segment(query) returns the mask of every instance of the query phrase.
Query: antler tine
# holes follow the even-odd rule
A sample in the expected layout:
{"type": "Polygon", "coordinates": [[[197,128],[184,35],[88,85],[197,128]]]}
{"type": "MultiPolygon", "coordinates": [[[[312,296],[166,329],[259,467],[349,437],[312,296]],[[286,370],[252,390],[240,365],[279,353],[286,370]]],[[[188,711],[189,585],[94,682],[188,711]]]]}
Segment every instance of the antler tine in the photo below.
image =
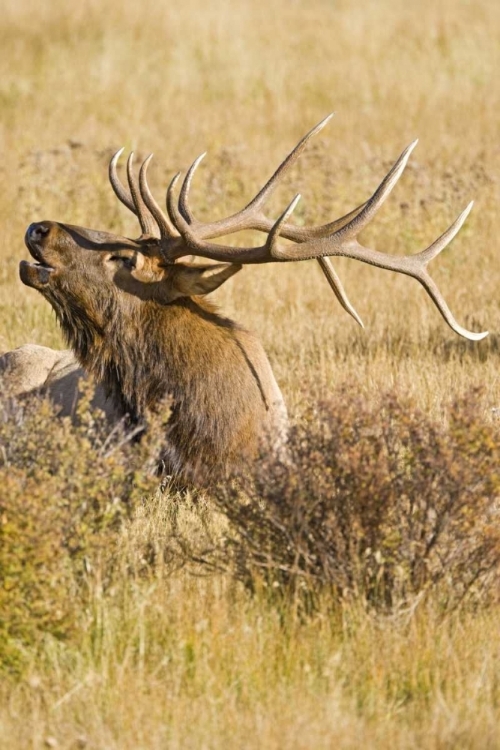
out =
{"type": "Polygon", "coordinates": [[[334,113],[330,113],[304,136],[281,164],[266,184],[244,210],[252,210],[260,209],[264,203],[276,188],[279,182],[296,162],[310,139],[321,131],[333,117],[334,113]]]}
{"type": "Polygon", "coordinates": [[[449,244],[459,231],[473,208],[474,201],[470,201],[466,208],[462,212],[448,229],[426,249],[420,252],[416,257],[421,258],[423,263],[425,266],[432,260],[449,244]]]}
{"type": "MultiPolygon", "coordinates": [[[[342,284],[329,259],[330,258],[318,258],[318,262],[329,284],[337,299],[346,312],[353,317],[356,322],[364,329],[364,325],[362,320],[348,298],[342,284]]],[[[282,226],[293,212],[301,197],[299,193],[279,218],[272,229],[269,233],[267,243],[267,247],[269,254],[272,258],[279,257],[279,251],[275,254],[276,243],[281,231],[282,226]]]]}
{"type": "Polygon", "coordinates": [[[338,234],[346,238],[351,237],[356,237],[366,226],[376,214],[389,195],[401,176],[405,168],[411,153],[418,143],[418,139],[415,139],[402,153],[370,199],[366,202],[364,206],[354,219],[346,224],[343,228],[339,230],[338,234]]]}
{"type": "Polygon", "coordinates": [[[147,207],[142,197],[136,177],[133,171],[134,152],[131,152],[127,161],[127,175],[130,191],[135,208],[135,212],[139,220],[143,236],[148,236],[157,237],[157,230],[153,217],[148,211],[147,207]]]}
{"type": "Polygon", "coordinates": [[[136,215],[137,215],[136,209],[130,193],[126,189],[120,180],[117,173],[117,164],[120,157],[124,150],[123,147],[115,153],[110,161],[109,168],[109,179],[114,192],[120,201],[131,211],[136,215]]]}
{"type": "Polygon", "coordinates": [[[179,236],[176,231],[170,220],[161,209],[151,193],[147,180],[147,171],[153,154],[150,154],[142,164],[139,175],[139,188],[144,202],[154,218],[160,231],[161,239],[172,239],[179,236]]]}
{"type": "Polygon", "coordinates": [[[206,151],[197,157],[189,169],[183,182],[180,193],[178,203],[179,209],[183,216],[190,224],[195,222],[194,218],[189,208],[188,201],[191,184],[194,173],[201,162],[206,155],[206,151]]]}
{"type": "Polygon", "coordinates": [[[364,324],[361,318],[353,306],[350,302],[344,289],[341,281],[334,269],[333,265],[328,257],[320,257],[317,260],[329,284],[337,299],[345,311],[354,318],[355,321],[364,329],[364,324]]]}
{"type": "Polygon", "coordinates": [[[171,221],[174,226],[184,239],[183,229],[190,229],[186,219],[182,215],[177,205],[176,205],[174,193],[175,187],[182,173],[178,172],[173,177],[167,189],[166,202],[167,211],[171,221]]]}
{"type": "MultiPolygon", "coordinates": [[[[274,220],[268,218],[262,211],[262,206],[276,188],[279,182],[297,161],[310,139],[321,131],[334,115],[330,114],[307,133],[285,159],[257,195],[240,211],[224,219],[209,223],[204,223],[196,220],[189,206],[189,197],[192,181],[195,171],[206,154],[200,155],[193,163],[187,173],[182,186],[179,199],[179,208],[183,216],[196,231],[197,235],[200,239],[210,239],[226,234],[230,234],[244,230],[255,230],[268,233],[274,227],[274,220]]],[[[300,227],[285,223],[281,229],[281,236],[296,242],[302,242],[315,238],[329,235],[338,230],[359,213],[365,204],[362,204],[343,217],[322,226],[300,227]]]]}
{"type": "Polygon", "coordinates": [[[301,198],[301,194],[297,194],[285,210],[277,220],[268,235],[266,245],[267,251],[272,259],[275,259],[276,243],[282,227],[291,214],[292,214],[301,198]]]}
{"type": "Polygon", "coordinates": [[[426,249],[414,256],[407,257],[407,261],[413,261],[416,269],[414,274],[408,273],[408,275],[413,275],[422,284],[448,324],[455,332],[464,337],[474,341],[481,340],[487,336],[489,332],[470,332],[458,324],[448,307],[437,286],[426,270],[427,264],[433,259],[449,244],[459,231],[473,207],[472,200],[448,229],[426,249]]]}
{"type": "Polygon", "coordinates": [[[259,213],[264,203],[276,188],[279,182],[296,162],[309,140],[315,135],[321,131],[333,116],[333,112],[327,116],[304,136],[280,165],[273,175],[255,197],[249,202],[245,208],[229,217],[209,225],[204,225],[195,221],[188,205],[189,192],[193,175],[199,164],[206,154],[206,152],[199,156],[192,164],[184,180],[179,199],[179,208],[185,219],[191,224],[196,223],[203,232],[203,237],[218,236],[224,233],[231,233],[247,229],[260,229],[264,225],[263,231],[270,231],[273,223],[268,221],[264,216],[259,213]]]}

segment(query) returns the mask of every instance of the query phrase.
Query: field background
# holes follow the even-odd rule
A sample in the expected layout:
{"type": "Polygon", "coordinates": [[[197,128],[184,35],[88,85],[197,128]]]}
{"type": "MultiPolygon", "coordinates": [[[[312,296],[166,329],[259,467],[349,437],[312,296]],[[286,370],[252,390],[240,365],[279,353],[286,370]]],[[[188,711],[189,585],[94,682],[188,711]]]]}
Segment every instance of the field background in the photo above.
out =
{"type": "MultiPolygon", "coordinates": [[[[315,263],[244,269],[216,295],[223,310],[261,336],[293,417],[308,402],[344,383],[371,401],[389,387],[414,395],[421,407],[439,418],[449,401],[480,384],[485,416],[500,403],[498,368],[500,313],[498,286],[499,127],[500,5],[492,0],[425,0],[412,4],[398,0],[357,3],[340,0],[225,2],[119,2],[4,0],[0,25],[0,261],[0,352],[31,342],[64,347],[48,303],[18,280],[18,262],[27,256],[22,237],[30,221],[52,219],[137,236],[136,221],[115,198],[106,178],[109,156],[120,146],[156,156],[150,174],[155,195],[162,196],[172,174],[209,150],[194,183],[192,198],[198,216],[213,220],[240,208],[260,187],[301,136],[332,110],[336,116],[309,148],[270,206],[275,215],[300,191],[299,221],[319,224],[348,211],[370,195],[404,147],[417,136],[421,140],[402,179],[363,239],[383,252],[409,254],[428,246],[473,198],[476,206],[459,235],[430,268],[458,321],[471,329],[491,331],[486,340],[472,345],[452,334],[417,282],[350,261],[333,261],[366,327],[364,332],[340,309],[315,263]]],[[[150,590],[140,589],[122,609],[103,608],[109,641],[99,664],[91,660],[84,640],[70,659],[55,653],[45,672],[35,664],[29,681],[5,692],[0,704],[0,744],[10,748],[44,747],[145,748],[498,747],[500,720],[498,612],[487,612],[441,629],[428,616],[405,630],[392,623],[381,625],[353,611],[351,630],[331,626],[326,616],[282,636],[277,616],[238,594],[226,580],[180,578],[150,590]],[[186,686],[182,677],[193,652],[199,660],[197,679],[186,686]]]]}

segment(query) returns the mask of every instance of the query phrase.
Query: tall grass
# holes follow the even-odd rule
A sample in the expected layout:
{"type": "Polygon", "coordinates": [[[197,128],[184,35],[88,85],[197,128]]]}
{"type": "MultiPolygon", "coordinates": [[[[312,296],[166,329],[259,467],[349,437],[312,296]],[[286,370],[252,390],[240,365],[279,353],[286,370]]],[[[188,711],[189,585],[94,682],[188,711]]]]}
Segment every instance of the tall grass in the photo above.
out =
{"type": "MultiPolygon", "coordinates": [[[[398,187],[364,236],[365,243],[389,253],[410,253],[429,245],[473,198],[475,209],[453,244],[430,267],[458,321],[491,336],[476,345],[461,341],[450,331],[416,282],[347,260],[334,263],[367,328],[363,331],[339,308],[315,263],[246,269],[216,295],[224,311],[261,335],[294,418],[342,384],[373,408],[380,393],[390,390],[409,398],[437,423],[445,423],[449,404],[481,384],[476,410],[487,422],[500,402],[497,214],[499,202],[498,88],[500,7],[494,2],[383,0],[354,4],[346,0],[202,2],[81,2],[5,0],[0,23],[0,224],[0,352],[30,341],[62,348],[63,342],[47,303],[18,280],[17,265],[26,254],[22,237],[29,222],[47,218],[135,235],[139,230],[132,216],[114,198],[105,176],[111,152],[123,145],[142,155],[155,151],[150,183],[160,198],[172,174],[209,149],[193,187],[193,204],[199,217],[218,218],[244,205],[303,133],[333,109],[336,115],[271,202],[270,213],[276,215],[297,191],[303,194],[297,220],[319,224],[366,200],[403,148],[416,136],[421,140],[398,187]]],[[[30,652],[24,678],[6,678],[0,694],[0,735],[10,748],[54,746],[103,748],[170,747],[494,747],[499,734],[498,655],[498,606],[442,618],[435,601],[399,617],[368,614],[353,604],[332,610],[325,598],[309,621],[273,606],[265,596],[250,598],[227,576],[193,579],[183,570],[173,577],[135,577],[106,590],[95,583],[82,613],[77,636],[65,645],[49,636],[30,652]]],[[[164,500],[123,532],[122,548],[136,555],[170,529],[172,506],[164,500]]],[[[182,505],[177,522],[190,531],[200,522],[217,523],[200,502],[182,505]]]]}

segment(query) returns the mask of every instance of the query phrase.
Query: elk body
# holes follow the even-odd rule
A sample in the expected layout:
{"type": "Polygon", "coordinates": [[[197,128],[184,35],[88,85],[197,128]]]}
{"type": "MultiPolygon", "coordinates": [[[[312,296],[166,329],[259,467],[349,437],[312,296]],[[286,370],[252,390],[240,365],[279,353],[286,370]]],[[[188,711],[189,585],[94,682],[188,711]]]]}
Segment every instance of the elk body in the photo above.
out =
{"type": "MultiPolygon", "coordinates": [[[[71,350],[57,350],[34,344],[27,344],[0,356],[0,392],[16,398],[21,398],[35,394],[48,397],[54,404],[60,416],[73,416],[78,401],[80,382],[88,376],[79,364],[71,350]]],[[[92,403],[94,407],[103,410],[111,420],[116,415],[111,400],[107,399],[102,386],[97,386],[92,403]]]]}
{"type": "Polygon", "coordinates": [[[67,340],[82,367],[100,383],[117,411],[140,423],[150,409],[157,409],[168,395],[171,399],[172,413],[167,426],[165,457],[168,472],[204,478],[256,453],[260,444],[273,450],[282,445],[286,429],[286,408],[264,351],[256,337],[219,313],[203,298],[247,264],[317,259],[341,305],[362,325],[327,256],[341,255],[415,277],[422,284],[453,331],[474,340],[487,334],[468,332],[456,322],[425,266],[450,242],[466,218],[470,205],[440,238],[423,252],[407,257],[390,256],[359,245],[357,236],[374,215],[396,183],[415,143],[406,149],[369,200],[344,217],[324,226],[298,227],[288,222],[298,196],[276,222],[263,213],[263,204],[298,157],[309,139],[327,123],[328,117],[302,139],[259,193],[241,212],[210,224],[196,221],[189,207],[189,193],[193,175],[201,157],[189,168],[176,201],[174,196],[177,174],[167,191],[167,213],[160,209],[148,187],[147,172],[151,156],[142,165],[137,180],[130,155],[127,165],[128,188],[117,176],[118,151],[110,163],[110,181],[117,197],[138,217],[142,232],[137,240],[47,220],[29,226],[25,242],[35,262],[21,261],[21,281],[41,292],[54,309],[67,340]],[[265,244],[257,247],[234,247],[209,241],[248,228],[266,233],[265,244]],[[200,265],[180,261],[192,255],[211,259],[216,264],[200,265]],[[280,235],[295,243],[283,246],[278,243],[280,235]]]}

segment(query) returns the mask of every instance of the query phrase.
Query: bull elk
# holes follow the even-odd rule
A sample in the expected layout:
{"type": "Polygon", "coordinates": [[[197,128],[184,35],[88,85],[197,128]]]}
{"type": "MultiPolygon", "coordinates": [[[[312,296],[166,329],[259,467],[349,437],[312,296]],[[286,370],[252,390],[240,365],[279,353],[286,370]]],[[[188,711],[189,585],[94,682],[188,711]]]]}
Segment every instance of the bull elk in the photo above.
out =
{"type": "Polygon", "coordinates": [[[117,175],[117,162],[123,148],[112,157],[108,175],[117,198],[138,217],[142,235],[136,240],[48,220],[31,224],[24,239],[35,262],[21,261],[20,274],[23,283],[36,289],[51,303],[67,340],[83,368],[100,383],[118,411],[139,422],[169,394],[172,404],[164,459],[169,472],[200,477],[233,465],[244,456],[253,455],[262,441],[272,448],[282,444],[286,426],[286,409],[265,352],[255,336],[221,315],[204,298],[247,264],[317,259],[342,307],[362,325],[331,264],[328,256],[343,256],[414,277],[422,284],[441,314],[455,332],[475,341],[487,334],[468,332],[457,323],[427,269],[427,264],[450,242],[462,225],[472,205],[427,249],[412,256],[396,257],[361,246],[356,239],[390,193],[402,173],[416,141],[406,148],[369,200],[345,216],[323,226],[296,226],[288,221],[300,197],[296,196],[278,220],[269,219],[262,207],[295,162],[309,140],[322,129],[331,116],[314,127],[289,154],[263,188],[241,211],[218,221],[203,223],[195,218],[188,203],[192,179],[202,157],[197,158],[186,174],[176,199],[177,174],[169,185],[165,213],[150,192],[146,176],[151,156],[144,161],[137,176],[133,168],[133,153],[127,158],[127,188],[117,175]],[[243,230],[257,230],[267,235],[262,246],[237,247],[210,241],[243,230]],[[211,264],[197,265],[185,260],[192,255],[212,260],[211,264]],[[280,245],[281,237],[295,244],[280,245]]]}

